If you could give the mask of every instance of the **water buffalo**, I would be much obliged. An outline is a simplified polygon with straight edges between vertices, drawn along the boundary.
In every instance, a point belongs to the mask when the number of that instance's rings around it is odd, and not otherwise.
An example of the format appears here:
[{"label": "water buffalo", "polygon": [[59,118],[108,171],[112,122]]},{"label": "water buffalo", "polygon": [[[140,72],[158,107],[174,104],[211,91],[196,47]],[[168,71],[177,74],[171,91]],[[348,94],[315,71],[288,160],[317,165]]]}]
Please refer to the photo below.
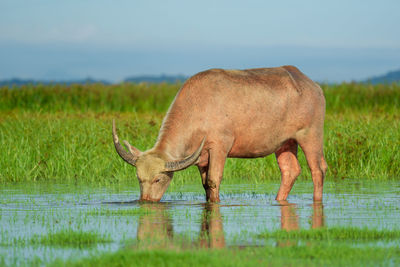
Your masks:
[{"label": "water buffalo", "polygon": [[222,178],[224,166],[227,157],[240,158],[250,158],[263,157],[275,153],[281,173],[281,184],[276,199],[285,200],[301,170],[297,157],[298,144],[304,152],[311,172],[314,185],[314,201],[322,201],[323,182],[327,166],[323,154],[323,129],[325,109],[325,100],[322,89],[294,66],[281,66],[283,67],[239,70],[210,69],[195,75],[187,80],[177,94],[163,121],[156,144],[150,150],[142,152],[125,141],[124,142],[129,152],[124,149],[120,143],[116,131],[115,123],[113,120],[113,139],[116,150],[123,160],[136,167],[141,193],[140,200],[159,201],[162,197],[173,177],[173,173],[193,165],[198,165],[207,201],[219,202],[219,188]]}]

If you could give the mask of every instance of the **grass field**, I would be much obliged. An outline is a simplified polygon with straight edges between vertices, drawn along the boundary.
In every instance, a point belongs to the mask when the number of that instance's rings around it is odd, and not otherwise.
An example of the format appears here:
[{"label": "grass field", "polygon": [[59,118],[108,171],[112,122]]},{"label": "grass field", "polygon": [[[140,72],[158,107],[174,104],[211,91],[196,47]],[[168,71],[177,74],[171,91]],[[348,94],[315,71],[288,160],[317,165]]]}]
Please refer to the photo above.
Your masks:
[{"label": "grass field", "polygon": [[[16,88],[0,88],[0,95],[0,182],[48,181],[65,182],[116,183],[134,180],[134,169],[123,162],[114,151],[110,131],[112,118],[116,119],[122,140],[126,139],[142,150],[150,149],[155,141],[163,117],[180,84],[124,84],[107,86],[99,84],[65,86],[58,85]],[[400,85],[385,85],[342,84],[323,87],[327,102],[327,110],[325,126],[325,153],[329,166],[328,179],[373,179],[380,180],[397,179],[400,175],[400,154],[397,149],[400,145]],[[229,159],[224,174],[225,182],[274,180],[279,178],[279,171],[273,155],[264,159]],[[177,174],[174,183],[180,184],[198,179],[197,169],[193,167]],[[300,152],[300,160],[303,172],[301,177],[310,177],[304,156]]]}]

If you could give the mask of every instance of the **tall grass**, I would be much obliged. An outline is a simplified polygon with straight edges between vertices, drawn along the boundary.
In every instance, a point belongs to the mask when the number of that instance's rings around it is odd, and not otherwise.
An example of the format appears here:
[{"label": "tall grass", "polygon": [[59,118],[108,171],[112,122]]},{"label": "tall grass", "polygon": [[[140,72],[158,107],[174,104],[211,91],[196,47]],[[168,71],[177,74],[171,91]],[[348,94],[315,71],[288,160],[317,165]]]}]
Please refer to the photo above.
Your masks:
[{"label": "tall grass", "polygon": [[323,85],[321,86],[324,92],[326,98],[327,112],[328,114],[337,113],[346,113],[350,111],[368,113],[376,113],[395,112],[400,110],[400,83],[386,84],[377,84],[377,85],[358,83],[341,83],[343,84],[329,85]]},{"label": "tall grass", "polygon": [[[58,85],[15,88],[0,88],[0,182],[44,181],[113,183],[135,181],[135,169],[122,161],[114,151],[110,129],[112,118],[116,118],[122,139],[126,139],[142,150],[150,149],[154,143],[165,112],[180,86],[179,84],[123,84],[107,86],[101,84],[64,86]],[[327,102],[327,112],[325,124],[325,152],[329,167],[328,178],[334,179],[338,178],[373,179],[381,180],[392,179],[399,179],[400,175],[400,104],[400,85],[387,85],[341,84],[323,87]],[[274,156],[259,159],[228,159],[224,175],[225,182],[256,182],[264,180],[279,179],[280,175]],[[193,167],[176,174],[173,183],[184,183],[188,181],[199,180],[197,169]],[[303,170],[302,178],[310,177],[304,156],[300,151],[299,159]]]},{"label": "tall grass", "polygon": [[[122,83],[113,85],[95,84],[89,84],[83,85],[79,84],[67,85],[56,84],[52,85],[28,85],[14,88],[0,87],[0,112],[18,110],[39,112],[109,112],[113,111],[120,112],[165,112],[182,84],[170,84],[166,83],[154,84],[142,83],[138,84],[128,83]],[[370,112],[392,112],[399,109],[400,103],[400,84],[380,84],[376,85],[357,83],[343,83],[334,85],[323,84],[322,87],[326,96],[328,113],[347,112],[348,110]]]},{"label": "tall grass", "polygon": [[115,85],[93,84],[85,84],[87,85],[74,84],[69,86],[60,84],[48,85],[28,85],[21,87],[10,88],[6,87],[0,88],[0,111],[13,111],[18,110],[38,112],[86,112],[90,111],[95,112],[108,112],[112,111],[125,112],[152,112],[156,111],[161,112],[166,110],[180,87],[180,84],[170,84],[166,83],[156,84],[139,83],[141,84],[124,83]]}]

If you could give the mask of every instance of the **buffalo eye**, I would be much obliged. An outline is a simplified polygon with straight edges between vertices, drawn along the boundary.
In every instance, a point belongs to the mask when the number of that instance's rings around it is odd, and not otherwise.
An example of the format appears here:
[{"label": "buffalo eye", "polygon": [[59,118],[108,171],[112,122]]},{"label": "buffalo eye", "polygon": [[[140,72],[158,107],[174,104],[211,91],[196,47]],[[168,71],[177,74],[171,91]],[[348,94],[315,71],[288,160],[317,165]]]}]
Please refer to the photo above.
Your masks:
[{"label": "buffalo eye", "polygon": [[159,178],[155,180],[154,183],[156,183],[160,182],[160,178]]}]

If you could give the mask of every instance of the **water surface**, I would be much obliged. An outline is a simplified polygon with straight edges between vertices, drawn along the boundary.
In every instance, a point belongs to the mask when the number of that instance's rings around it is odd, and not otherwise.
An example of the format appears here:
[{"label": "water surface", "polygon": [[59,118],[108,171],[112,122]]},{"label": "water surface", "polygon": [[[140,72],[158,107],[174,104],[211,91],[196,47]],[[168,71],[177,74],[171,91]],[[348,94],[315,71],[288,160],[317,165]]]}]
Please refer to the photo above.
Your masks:
[{"label": "water surface", "polygon": [[[0,253],[5,264],[19,264],[30,263],[36,258],[45,263],[59,258],[64,259],[77,258],[106,251],[114,251],[128,246],[133,249],[176,246],[176,238],[180,239],[185,246],[214,248],[243,246],[284,245],[286,241],[258,239],[259,232],[280,229],[289,230],[339,226],[346,227],[366,227],[374,229],[400,229],[400,182],[342,181],[326,183],[323,203],[312,203],[312,183],[308,181],[298,181],[289,197],[287,202],[278,202],[274,200],[279,184],[275,182],[256,184],[222,185],[221,203],[216,205],[205,204],[203,191],[200,184],[176,186],[165,195],[160,204],[142,204],[135,201],[140,196],[136,186],[102,187],[67,185],[8,185],[0,189]],[[35,235],[45,235],[67,229],[80,230],[87,232],[94,232],[110,237],[113,242],[80,248],[58,246],[33,245],[28,242]],[[367,246],[399,246],[398,241],[361,244]],[[355,247],[361,245],[354,242]]]}]

